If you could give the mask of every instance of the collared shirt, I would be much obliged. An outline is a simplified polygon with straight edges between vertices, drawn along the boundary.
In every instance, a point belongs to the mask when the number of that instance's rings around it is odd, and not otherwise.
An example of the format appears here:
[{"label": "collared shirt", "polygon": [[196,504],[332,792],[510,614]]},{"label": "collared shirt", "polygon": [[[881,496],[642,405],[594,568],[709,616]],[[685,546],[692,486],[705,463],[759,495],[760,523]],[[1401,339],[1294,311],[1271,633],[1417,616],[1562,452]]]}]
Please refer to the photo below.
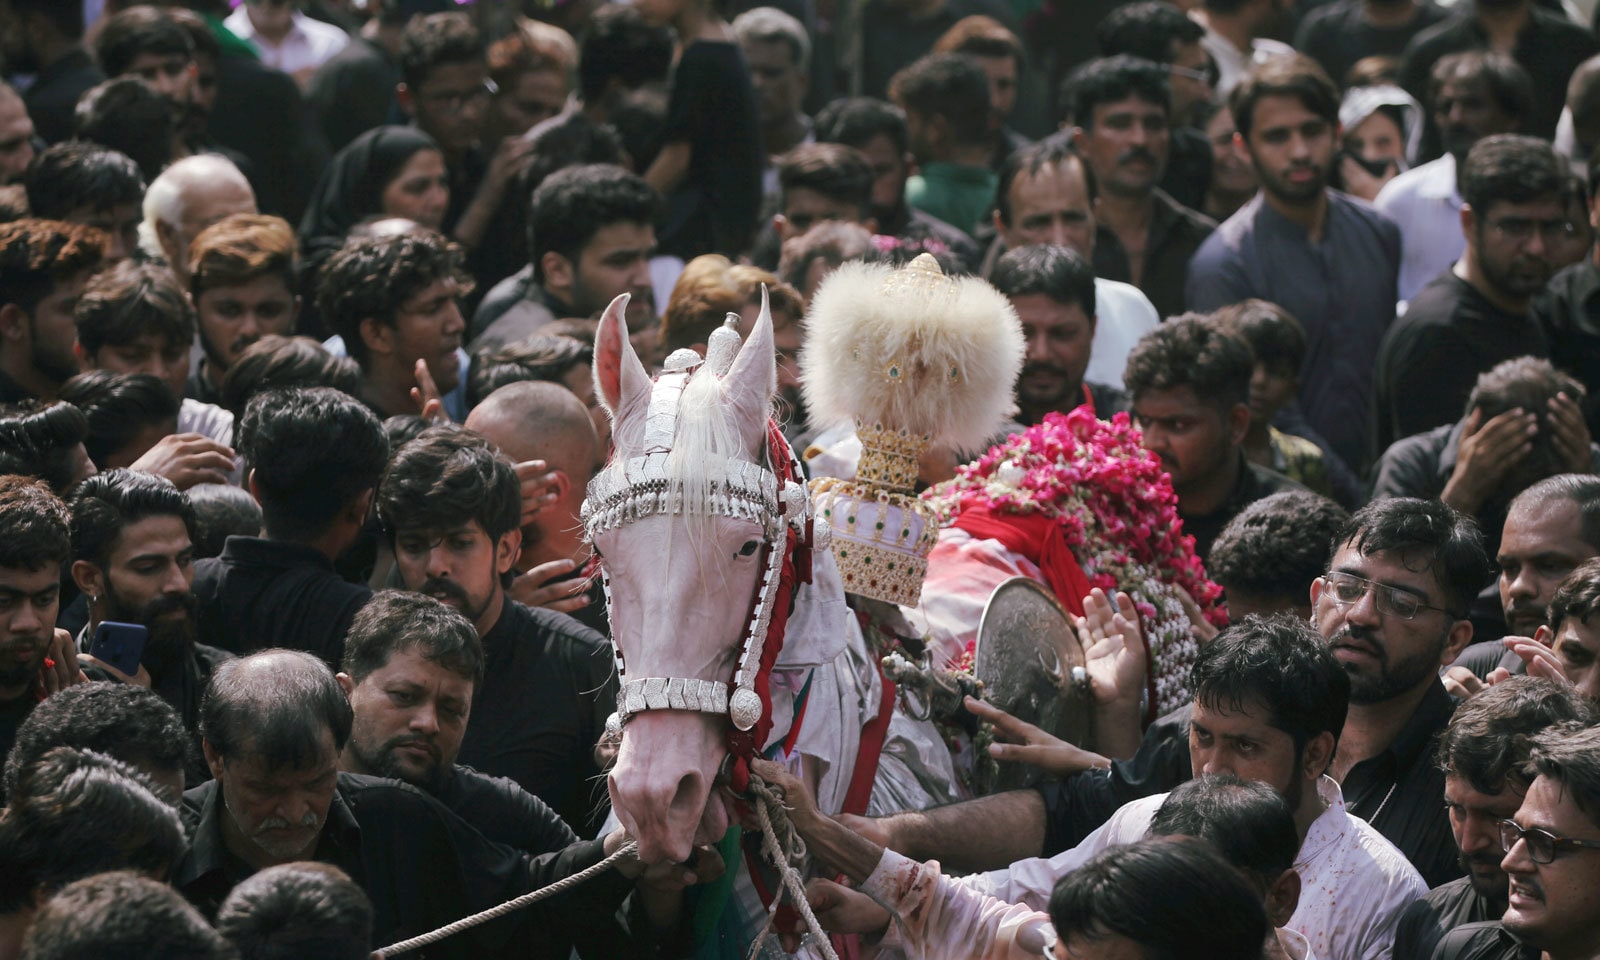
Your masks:
[{"label": "collared shirt", "polygon": [[1298,320],[1306,333],[1307,347],[1298,400],[1308,422],[1349,465],[1362,464],[1369,453],[1373,367],[1382,338],[1394,316],[1397,270],[1401,249],[1400,234],[1394,223],[1361,201],[1330,189],[1321,240],[1314,243],[1302,226],[1282,216],[1259,194],[1207,238],[1189,266],[1187,302],[1190,308],[1208,312],[1253,296],[1280,305]]},{"label": "collared shirt", "polygon": [[922,165],[920,173],[908,179],[905,192],[906,202],[912,207],[925,211],[970,235],[992,207],[999,181],[998,174],[986,167],[961,165],[943,162],[933,162]]},{"label": "collared shirt", "polygon": [[1504,360],[1522,356],[1547,357],[1549,352],[1543,330],[1527,312],[1507,313],[1492,302],[1475,286],[1448,269],[1417,294],[1404,315],[1395,321],[1384,338],[1377,361],[1373,455],[1375,459],[1396,440],[1457,421],[1479,377]]},{"label": "collared shirt", "polygon": [[[1408,437],[1391,445],[1378,462],[1371,495],[1373,500],[1388,497],[1417,497],[1430,500],[1439,497],[1456,468],[1465,420]],[[1497,555],[1509,497],[1493,497],[1481,507],[1476,518],[1484,535],[1487,554],[1492,557]],[[1591,472],[1600,473],[1600,445],[1591,443]]]},{"label": "collared shirt", "polygon": [[[1205,239],[1218,225],[1209,218],[1180,204],[1159,188],[1152,191],[1153,209],[1147,232],[1143,271],[1138,287],[1150,300],[1161,317],[1172,317],[1184,313],[1184,299],[1189,261]],[[1117,234],[1102,222],[1097,227],[1093,259],[1095,277],[1116,281],[1133,282],[1130,260]]]},{"label": "collared shirt", "polygon": [[371,588],[342,580],[327,557],[311,547],[260,538],[229,536],[219,557],[200,560],[195,565],[194,591],[197,599],[196,621],[198,641],[240,655],[281,646],[313,653],[337,670],[341,662],[345,638],[354,615],[371,598]]},{"label": "collared shirt", "polygon": [[1406,908],[1399,921],[1395,942],[1397,956],[1426,958],[1432,956],[1437,945],[1451,930],[1469,923],[1497,920],[1505,911],[1505,897],[1487,898],[1477,892],[1470,877],[1462,877],[1433,889]]},{"label": "collared shirt", "polygon": [[[602,840],[580,842],[541,856],[529,856],[492,842],[423,792],[400,782],[341,772],[312,859],[341,867],[366,892],[374,908],[374,946],[414,936],[568,876],[605,858]],[[617,951],[622,934],[612,917],[628,893],[629,883],[613,870],[556,899],[428,946],[426,957],[535,957],[565,960],[576,940],[586,958],[634,955]],[[191,847],[174,871],[171,883],[205,914],[212,918],[231,889],[255,871],[227,848],[223,833],[224,806],[219,782],[213,781],[185,792],[181,811],[191,836]]]},{"label": "collared shirt", "polygon": [[[526,274],[519,272],[498,283],[475,312],[469,332],[468,352],[474,354],[484,349],[495,349],[537,334],[542,327],[562,318],[576,315],[569,306],[552,295],[533,279],[530,265]],[[507,295],[514,291],[520,294],[513,299]]]},{"label": "collared shirt", "polygon": [[[1535,299],[1530,311],[1548,339],[1551,362],[1586,384],[1600,384],[1600,272],[1591,256],[1562,270],[1551,279],[1544,293]],[[1600,390],[1591,389],[1584,403],[1591,436],[1600,436]]]},{"label": "collared shirt", "polygon": [[1522,943],[1498,921],[1465,924],[1446,934],[1432,955],[1433,960],[1541,960],[1544,954],[1538,947]]},{"label": "collared shirt", "polygon": [[505,598],[502,616],[483,638],[486,661],[483,681],[475,690],[469,723],[457,759],[490,775],[507,777],[549,804],[581,835],[592,835],[606,817],[605,786],[593,754],[608,716],[616,710],[616,679],[610,643],[568,616],[541,608],[529,608]]},{"label": "collared shirt", "polygon": [[1398,300],[1407,302],[1437,277],[1452,267],[1465,251],[1465,240],[1460,221],[1460,212],[1464,202],[1458,191],[1456,160],[1451,154],[1445,155],[1401,173],[1382,187],[1374,201],[1376,209],[1393,220],[1401,232],[1402,256],[1398,284]]},{"label": "collared shirt", "polygon": [[[1404,855],[1370,824],[1348,812],[1338,784],[1324,776],[1316,787],[1325,808],[1307,831],[1294,867],[1301,877],[1302,892],[1298,907],[1286,926],[1305,935],[1316,955],[1337,960],[1375,960],[1391,957],[1395,926],[1403,909],[1428,889]],[[1138,841],[1148,835],[1150,823],[1167,794],[1159,794],[1124,805],[1109,821],[1075,848],[1051,858],[1018,861],[1006,869],[967,877],[957,880],[977,893],[1044,911],[1056,881],[1106,849]]]},{"label": "collared shirt", "polygon": [[292,24],[288,32],[279,43],[273,44],[259,33],[250,19],[247,5],[241,5],[222,22],[226,28],[237,36],[254,44],[266,65],[293,75],[313,71],[324,64],[349,44],[350,36],[338,27],[311,18],[297,10],[292,13]]},{"label": "collared shirt", "polygon": [[1235,452],[1240,467],[1235,484],[1222,508],[1205,515],[1183,515],[1181,500],[1179,506],[1183,524],[1183,532],[1193,537],[1196,554],[1203,559],[1208,556],[1210,548],[1228,522],[1252,503],[1281,491],[1305,489],[1302,485],[1277,472],[1249,461],[1242,452]]},{"label": "collared shirt", "polygon": [[[1548,140],[1553,137],[1565,99],[1568,81],[1576,67],[1600,49],[1590,31],[1570,21],[1562,14],[1548,12],[1537,5],[1529,5],[1530,21],[1518,36],[1511,56],[1526,70],[1532,82],[1532,112],[1523,120],[1524,132]],[[1417,35],[1406,49],[1401,71],[1401,85],[1421,102],[1427,102],[1432,68],[1444,55],[1490,48],[1488,35],[1468,5],[1454,16]]]}]

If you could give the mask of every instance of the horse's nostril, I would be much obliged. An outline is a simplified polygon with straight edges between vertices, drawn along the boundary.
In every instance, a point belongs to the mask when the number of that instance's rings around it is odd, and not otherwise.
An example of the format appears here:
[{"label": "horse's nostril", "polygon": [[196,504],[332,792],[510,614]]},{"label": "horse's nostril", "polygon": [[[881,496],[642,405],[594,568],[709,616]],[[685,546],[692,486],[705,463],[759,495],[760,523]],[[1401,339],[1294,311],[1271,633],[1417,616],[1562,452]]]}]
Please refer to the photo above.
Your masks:
[{"label": "horse's nostril", "polygon": [[701,775],[697,772],[691,772],[680,778],[670,805],[671,812],[678,816],[698,816],[700,807],[704,800]]}]

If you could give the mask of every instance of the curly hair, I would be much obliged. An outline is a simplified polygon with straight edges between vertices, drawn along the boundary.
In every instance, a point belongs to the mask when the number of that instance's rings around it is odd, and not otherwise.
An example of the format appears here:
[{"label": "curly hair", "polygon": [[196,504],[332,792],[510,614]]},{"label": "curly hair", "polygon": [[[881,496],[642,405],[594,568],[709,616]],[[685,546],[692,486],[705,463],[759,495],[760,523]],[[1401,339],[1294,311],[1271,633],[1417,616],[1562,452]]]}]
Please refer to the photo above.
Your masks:
[{"label": "curly hair", "polygon": [[78,478],[77,448],[84,443],[88,433],[88,422],[83,412],[68,402],[49,404],[36,400],[26,400],[0,406],[0,473],[47,481],[50,488],[58,493],[65,492]]},{"label": "curly hair", "polygon": [[1527,787],[1525,772],[1533,736],[1550,727],[1565,722],[1593,723],[1595,707],[1571,687],[1542,678],[1520,676],[1492,685],[1459,705],[1445,730],[1440,733],[1435,760],[1444,774],[1466,780],[1476,792],[1494,795],[1510,786],[1521,791]]},{"label": "curly hair", "polygon": [[1124,377],[1127,392],[1136,399],[1148,390],[1172,390],[1188,386],[1200,400],[1225,411],[1235,405],[1247,403],[1255,356],[1243,336],[1222,327],[1212,316],[1190,313],[1167,321],[1141,338],[1128,357]]},{"label": "curly hair", "polygon": [[437,281],[455,281],[460,296],[470,293],[474,282],[464,266],[465,252],[462,247],[437,234],[426,232],[349,239],[324,265],[317,293],[317,307],[330,326],[343,338],[349,355],[365,368],[369,354],[359,326],[365,318],[394,328],[401,306]]},{"label": "curly hair", "polygon": [[65,563],[70,554],[70,516],[64,503],[42,483],[24,476],[0,475],[0,568],[35,572]]},{"label": "curly hair", "polygon": [[31,315],[40,302],[52,293],[57,285],[84,273],[94,272],[103,263],[107,239],[105,233],[90,227],[46,219],[26,218],[0,225],[0,292],[0,303],[14,303]]},{"label": "curly hair", "polygon": [[1312,582],[1326,572],[1329,558],[1328,545],[1336,532],[1349,518],[1348,512],[1332,500],[1308,491],[1283,491],[1250,504],[1230,521],[1215,541],[1205,563],[1210,576],[1227,591],[1247,594],[1254,597],[1290,598],[1294,604],[1305,604]]},{"label": "curly hair", "polygon": [[402,80],[411,91],[416,92],[435,68],[448,63],[485,63],[487,54],[486,43],[467,13],[446,12],[413,18],[406,27],[402,36],[398,58]]}]

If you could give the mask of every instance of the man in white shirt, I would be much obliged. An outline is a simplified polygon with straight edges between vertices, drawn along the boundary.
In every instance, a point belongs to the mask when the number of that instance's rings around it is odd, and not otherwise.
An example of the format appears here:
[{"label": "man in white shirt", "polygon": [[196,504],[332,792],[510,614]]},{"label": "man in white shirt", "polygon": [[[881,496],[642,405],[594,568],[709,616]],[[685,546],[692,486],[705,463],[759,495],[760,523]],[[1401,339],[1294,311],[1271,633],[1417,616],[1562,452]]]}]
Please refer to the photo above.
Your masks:
[{"label": "man in white shirt", "polygon": [[1270,37],[1285,21],[1290,3],[1285,0],[1204,0],[1190,15],[1206,29],[1201,43],[1216,65],[1218,80],[1213,84],[1214,101],[1225,105],[1232,90],[1250,69],[1269,57],[1294,53],[1293,47]]},{"label": "man in white shirt", "polygon": [[1446,147],[1445,155],[1398,175],[1382,188],[1373,204],[1396,223],[1402,234],[1402,256],[1398,284],[1398,300],[1408,302],[1416,293],[1460,259],[1466,247],[1460,219],[1463,202],[1457,186],[1457,158],[1464,158],[1476,141],[1492,134],[1516,132],[1531,108],[1531,83],[1525,71],[1507,54],[1473,51],[1442,57],[1432,70],[1428,105]]},{"label": "man in white shirt", "polygon": [[[1084,260],[1092,263],[1096,225],[1094,207],[1097,189],[1093,174],[1067,142],[1053,137],[1014,153],[1001,172],[994,218],[999,241],[1007,250],[1035,244],[1065,245],[1077,252]],[[1096,322],[1085,380],[1121,388],[1123,369],[1127,356],[1139,339],[1161,321],[1149,299],[1137,288],[1129,284],[1095,278]]]},{"label": "man in white shirt", "polygon": [[224,26],[240,38],[250,42],[258,49],[265,64],[289,74],[304,88],[317,69],[346,46],[351,38],[340,28],[308,17],[296,8],[295,0],[246,0],[224,20]]},{"label": "man in white shirt", "polygon": [[[1386,960],[1391,957],[1395,926],[1403,909],[1427,890],[1407,858],[1364,821],[1347,813],[1337,784],[1325,776],[1344,725],[1352,683],[1330,647],[1308,623],[1286,615],[1268,619],[1249,617],[1200,648],[1190,680],[1195,694],[1189,741],[1192,769],[1199,775],[1226,773],[1272,786],[1288,803],[1301,841],[1295,866],[1304,892],[1286,926],[1304,935],[1314,955],[1335,960]],[[891,940],[904,928],[918,934],[916,948],[956,957],[969,943],[987,944],[1019,935],[1027,919],[1007,903],[1044,911],[1057,880],[1105,850],[1143,838],[1167,794],[1128,803],[1079,846],[1053,857],[1018,861],[1008,869],[940,883],[963,885],[979,898],[963,898],[983,906],[947,914],[962,929],[933,929],[918,918],[915,927],[894,927],[886,931]],[[797,810],[795,824],[813,854],[878,895],[881,905],[904,921],[906,906],[892,895],[906,884],[882,882],[887,875],[905,876],[909,860]],[[859,920],[873,917],[864,904],[830,888],[830,911]]]}]

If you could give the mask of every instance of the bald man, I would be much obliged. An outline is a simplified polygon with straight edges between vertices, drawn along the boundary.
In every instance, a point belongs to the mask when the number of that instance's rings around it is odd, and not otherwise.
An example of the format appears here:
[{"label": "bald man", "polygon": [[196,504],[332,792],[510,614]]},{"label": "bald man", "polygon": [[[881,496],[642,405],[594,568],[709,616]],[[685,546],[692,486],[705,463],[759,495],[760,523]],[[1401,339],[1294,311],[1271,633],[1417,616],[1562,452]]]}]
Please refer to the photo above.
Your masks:
[{"label": "bald man", "polygon": [[553,498],[522,528],[522,549],[515,568],[521,573],[508,593],[521,603],[562,610],[609,638],[609,626],[599,580],[589,568],[592,554],[579,515],[589,480],[600,464],[601,450],[589,411],[573,392],[557,382],[529,381],[508,384],[494,391],[469,413],[464,426],[486,438],[516,463],[538,459],[546,462]]},{"label": "bald man", "polygon": [[259,213],[253,189],[238,167],[225,157],[214,154],[199,154],[174,162],[149,185],[143,200],[143,221],[140,226],[140,244],[147,254],[164,258],[177,274],[187,290],[189,282],[187,267],[190,243],[206,228],[233,214]]}]

